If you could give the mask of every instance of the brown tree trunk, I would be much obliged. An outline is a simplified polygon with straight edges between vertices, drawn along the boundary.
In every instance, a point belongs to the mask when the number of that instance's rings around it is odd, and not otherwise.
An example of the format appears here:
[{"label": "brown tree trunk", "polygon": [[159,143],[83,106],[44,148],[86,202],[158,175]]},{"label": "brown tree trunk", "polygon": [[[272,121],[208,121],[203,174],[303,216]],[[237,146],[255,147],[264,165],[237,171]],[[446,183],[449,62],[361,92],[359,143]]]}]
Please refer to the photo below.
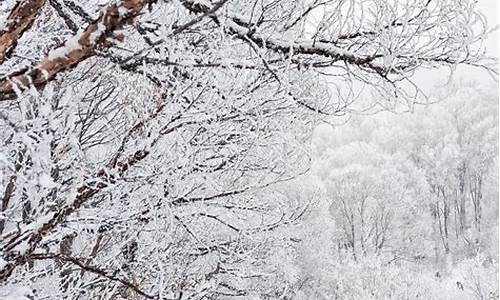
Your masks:
[{"label": "brown tree trunk", "polygon": [[156,2],[156,0],[124,0],[116,4],[112,4],[105,9],[95,21],[88,25],[84,31],[67,40],[65,44],[55,49],[51,50],[47,56],[40,62],[32,68],[26,68],[12,73],[0,78],[0,101],[13,99],[17,97],[17,92],[22,91],[32,86],[38,88],[42,88],[58,74],[74,67],[83,61],[95,55],[95,49],[109,47],[113,44],[108,39],[122,39],[116,32],[132,22],[140,13],[144,6]]},{"label": "brown tree trunk", "polygon": [[[65,264],[67,263],[63,261],[59,261],[58,266],[62,269],[60,273],[60,285],[61,291],[65,294],[68,290],[73,281],[71,279],[72,267]],[[75,236],[74,234],[70,234],[63,237],[60,243],[60,253],[65,256],[72,256],[72,247]]]},{"label": "brown tree trunk", "polygon": [[46,0],[26,0],[17,3],[14,7],[5,21],[5,26],[0,32],[0,64],[4,62],[5,60],[14,49],[18,41],[26,30],[30,28],[34,22],[38,13],[45,4]]}]

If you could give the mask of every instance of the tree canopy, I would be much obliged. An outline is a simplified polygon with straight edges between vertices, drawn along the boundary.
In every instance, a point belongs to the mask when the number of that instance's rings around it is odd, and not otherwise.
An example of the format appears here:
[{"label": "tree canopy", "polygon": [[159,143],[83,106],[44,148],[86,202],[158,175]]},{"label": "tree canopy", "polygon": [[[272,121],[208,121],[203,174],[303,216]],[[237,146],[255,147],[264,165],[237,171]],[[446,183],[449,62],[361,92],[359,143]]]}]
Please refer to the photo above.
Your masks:
[{"label": "tree canopy", "polygon": [[[77,1],[69,0],[8,0],[0,4],[0,196],[2,200],[0,219],[0,282],[2,286],[28,285],[40,298],[63,299],[227,299],[238,296],[259,299],[279,298],[287,276],[279,271],[276,250],[298,242],[279,231],[303,218],[312,205],[315,193],[295,192],[291,183],[310,169],[311,153],[309,140],[316,125],[322,120],[347,115],[353,102],[360,101],[386,108],[426,101],[426,97],[412,80],[415,71],[425,68],[436,69],[464,64],[492,69],[482,43],[489,31],[484,18],[472,0],[341,1],[316,0],[304,1],[276,0],[237,1],[183,0],[168,1],[148,0]],[[469,103],[474,115],[462,113],[460,106],[442,121],[449,127],[456,119],[467,128],[454,127],[453,149],[434,148],[439,166],[426,166],[426,157],[414,157],[415,164],[436,181],[436,190],[449,183],[438,182],[450,156],[467,153],[463,172],[479,180],[496,148],[478,149],[473,146],[477,139],[490,139],[489,124],[472,122],[490,111]],[[402,171],[388,167],[393,161],[384,155],[370,157],[372,169],[360,172],[355,166],[344,167],[332,178],[331,193],[338,193],[335,183],[346,189],[361,187],[370,195],[368,205],[382,209],[379,199],[397,200],[404,187],[397,185]],[[383,223],[376,233],[362,233],[361,246],[369,238],[375,252],[384,245],[386,211],[371,216]],[[358,143],[344,153],[365,153],[364,143]],[[380,168],[390,181],[373,178]],[[374,184],[385,186],[372,195]],[[351,233],[351,247],[359,240]]]}]

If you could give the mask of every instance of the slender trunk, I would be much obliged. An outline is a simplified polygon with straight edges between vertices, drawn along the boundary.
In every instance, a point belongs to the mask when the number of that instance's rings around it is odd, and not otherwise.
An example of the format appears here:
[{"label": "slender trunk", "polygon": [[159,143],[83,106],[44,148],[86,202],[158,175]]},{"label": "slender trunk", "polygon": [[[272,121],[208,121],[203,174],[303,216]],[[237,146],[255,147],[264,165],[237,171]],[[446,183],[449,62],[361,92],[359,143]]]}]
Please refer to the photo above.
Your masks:
[{"label": "slender trunk", "polygon": [[466,224],[466,194],[465,196],[466,190],[466,163],[464,162],[463,161],[461,169],[460,167],[459,180],[459,216],[460,232],[463,236],[465,234]]},{"label": "slender trunk", "polygon": [[[1,211],[1,213],[4,213],[7,209],[11,198],[15,190],[15,184],[17,177],[16,175],[15,175],[10,176],[10,177],[2,198]],[[2,235],[5,225],[5,218],[0,218],[0,235]]]},{"label": "slender trunk", "polygon": [[351,220],[350,224],[351,236],[351,242],[353,257],[355,261],[357,261],[356,248],[356,243],[355,241],[356,237],[355,232],[354,217],[352,213],[351,214]]},{"label": "slender trunk", "polygon": [[472,181],[470,191],[472,201],[474,209],[474,224],[477,231],[480,232],[481,230],[481,211],[482,189],[482,176],[479,174],[475,174]]},{"label": "slender trunk", "polygon": [[443,186],[441,189],[442,194],[443,206],[443,220],[444,238],[445,242],[444,245],[445,249],[445,253],[448,254],[450,250],[449,247],[449,229],[448,231],[449,225],[449,217],[450,211],[449,206],[445,192],[445,191]]},{"label": "slender trunk", "polygon": [[460,227],[458,218],[459,212],[458,193],[458,192],[455,188],[453,200],[454,204],[453,214],[454,216],[454,224],[455,240],[457,247],[459,242],[460,231],[459,227]]},{"label": "slender trunk", "polygon": [[442,210],[440,204],[440,200],[439,193],[436,198],[435,209],[436,217],[438,225],[439,235],[441,241],[444,249],[445,253],[449,253],[449,247],[446,233],[445,232],[445,227],[443,219],[446,219],[443,217],[445,209]]},{"label": "slender trunk", "polygon": [[366,256],[367,252],[366,248],[365,237],[366,233],[365,232],[365,220],[364,215],[365,211],[366,197],[363,197],[359,211],[360,217],[361,228],[360,233],[360,241],[362,253],[363,256]]},{"label": "slender trunk", "polygon": [[[4,192],[2,199],[1,209],[1,213],[4,213],[7,209],[9,205],[10,201],[10,200],[14,194],[16,187],[17,175],[14,175],[10,176],[9,181]],[[17,174],[21,169],[23,162],[24,158],[25,150],[21,150],[19,153],[18,158],[15,164],[15,174]],[[0,218],[0,234],[1,236],[5,228],[5,218]]]},{"label": "slender trunk", "polygon": [[[63,262],[59,262],[57,266],[62,269],[59,275],[60,284],[60,288],[65,298],[67,297],[65,294],[74,283],[71,277],[72,269],[71,264],[67,264]],[[75,237],[74,233],[63,237],[61,241],[59,246],[60,252],[63,256],[72,256],[72,247]]]}]

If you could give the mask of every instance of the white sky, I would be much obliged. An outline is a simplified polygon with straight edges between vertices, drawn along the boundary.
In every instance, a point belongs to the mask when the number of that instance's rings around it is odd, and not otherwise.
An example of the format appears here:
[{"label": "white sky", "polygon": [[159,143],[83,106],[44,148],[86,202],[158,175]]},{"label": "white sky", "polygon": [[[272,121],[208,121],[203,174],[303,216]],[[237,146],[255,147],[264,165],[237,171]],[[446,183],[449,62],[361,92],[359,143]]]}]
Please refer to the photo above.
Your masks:
[{"label": "white sky", "polygon": [[[436,85],[443,85],[449,80],[449,70],[442,70],[427,70],[419,72],[415,75],[415,80],[428,95]],[[453,75],[455,79],[462,79],[468,81],[476,81],[488,84],[498,82],[498,78],[493,78],[486,70],[475,67],[463,66],[459,66]],[[478,6],[480,10],[485,16],[487,20],[489,29],[498,26],[498,0],[478,0]],[[493,57],[498,57],[498,29],[488,37],[485,43],[487,55]]]}]

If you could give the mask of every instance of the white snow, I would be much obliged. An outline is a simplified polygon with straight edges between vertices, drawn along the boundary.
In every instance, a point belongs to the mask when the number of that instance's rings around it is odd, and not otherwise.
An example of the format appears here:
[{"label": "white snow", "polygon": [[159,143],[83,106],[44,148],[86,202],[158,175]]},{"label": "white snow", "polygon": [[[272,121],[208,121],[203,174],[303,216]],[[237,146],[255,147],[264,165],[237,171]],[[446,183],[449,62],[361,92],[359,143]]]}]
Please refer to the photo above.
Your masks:
[{"label": "white snow", "polygon": [[41,174],[38,179],[40,185],[45,188],[50,189],[56,187],[57,185],[52,179],[49,174],[43,173],[45,174]]},{"label": "white snow", "polygon": [[102,23],[98,23],[97,26],[97,30],[91,33],[89,37],[89,41],[93,44],[95,44],[97,41],[99,39],[106,29],[106,28]]},{"label": "white snow", "polygon": [[8,262],[6,261],[1,257],[0,258],[0,269],[2,269],[6,266]]},{"label": "white snow", "polygon": [[122,18],[126,16],[128,14],[129,10],[126,8],[122,6],[121,5],[118,9],[118,11],[121,18],[122,16]]},{"label": "white snow", "polygon": [[194,3],[192,4],[198,5],[202,5],[210,7],[213,4],[209,1],[205,0],[194,0],[190,2]]},{"label": "white snow", "polygon": [[23,255],[29,250],[30,246],[28,242],[27,241],[23,241],[18,245],[14,248],[17,250],[20,255]]},{"label": "white snow", "polygon": [[[318,50],[326,52],[333,56],[337,55],[345,58],[356,59],[363,59],[364,57],[347,50],[335,46],[328,43],[316,42],[311,40],[301,41],[282,40],[280,39],[266,38],[256,33],[255,32],[252,36],[259,39],[282,48],[286,48],[291,47],[296,49],[311,50]],[[228,18],[224,20],[227,26],[228,26],[240,36],[244,36],[249,33],[249,29],[239,25],[233,21]],[[373,63],[374,67],[383,68],[383,66]]]},{"label": "white snow", "polygon": [[49,52],[48,57],[51,61],[52,60],[59,58],[64,58],[70,53],[73,51],[77,50],[82,49],[82,45],[79,42],[80,39],[83,32],[81,29],[76,35],[70,38],[66,41],[64,45],[58,48],[54,49]]},{"label": "white snow", "polygon": [[48,79],[50,75],[45,69],[42,68],[40,69],[42,73],[46,80],[48,80]]},{"label": "white snow", "polygon": [[1,289],[0,294],[0,300],[29,300],[34,299],[34,296],[31,290],[27,287],[13,287],[9,288]]}]

